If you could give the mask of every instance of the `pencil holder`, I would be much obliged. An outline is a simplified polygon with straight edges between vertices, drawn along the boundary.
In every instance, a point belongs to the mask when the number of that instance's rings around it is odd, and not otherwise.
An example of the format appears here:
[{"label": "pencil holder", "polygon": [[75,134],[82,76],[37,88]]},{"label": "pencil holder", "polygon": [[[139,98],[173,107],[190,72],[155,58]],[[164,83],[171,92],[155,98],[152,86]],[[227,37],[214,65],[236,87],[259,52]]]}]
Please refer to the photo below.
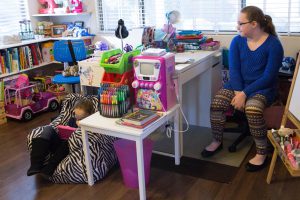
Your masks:
[{"label": "pencil holder", "polygon": [[98,109],[101,115],[106,117],[113,118],[117,118],[121,117],[126,113],[127,113],[131,106],[130,99],[129,85],[116,84],[108,83],[101,83],[98,91],[99,103]]}]

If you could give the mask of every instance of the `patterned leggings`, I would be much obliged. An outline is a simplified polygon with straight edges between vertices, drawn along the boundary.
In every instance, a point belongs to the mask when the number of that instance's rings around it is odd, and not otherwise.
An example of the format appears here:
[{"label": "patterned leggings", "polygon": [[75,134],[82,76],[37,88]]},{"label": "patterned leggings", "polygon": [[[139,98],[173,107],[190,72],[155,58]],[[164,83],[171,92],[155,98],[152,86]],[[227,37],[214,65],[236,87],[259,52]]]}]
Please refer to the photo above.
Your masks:
[{"label": "patterned leggings", "polygon": [[[267,130],[266,125],[263,116],[263,112],[266,106],[266,100],[265,96],[258,94],[246,100],[245,111],[249,126],[252,137],[253,136],[256,146],[257,154],[265,155],[267,152],[267,136],[266,138]],[[215,141],[222,142],[223,138],[223,131],[225,126],[226,118],[225,113],[229,108],[231,104],[231,101],[234,97],[234,91],[225,89],[220,89],[214,98],[211,104],[210,112],[210,117],[213,137]]]}]

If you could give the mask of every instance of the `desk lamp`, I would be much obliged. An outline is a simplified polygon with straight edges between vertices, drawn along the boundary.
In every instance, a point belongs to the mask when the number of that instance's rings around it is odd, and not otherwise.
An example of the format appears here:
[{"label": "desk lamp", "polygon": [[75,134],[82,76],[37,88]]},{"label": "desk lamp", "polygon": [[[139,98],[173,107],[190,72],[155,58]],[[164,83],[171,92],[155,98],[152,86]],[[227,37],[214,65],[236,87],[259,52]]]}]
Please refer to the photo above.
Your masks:
[{"label": "desk lamp", "polygon": [[115,31],[115,36],[120,39],[121,39],[121,40],[122,52],[123,50],[123,39],[128,37],[129,33],[125,25],[124,26],[124,21],[121,19],[119,19],[118,24],[118,26]]}]

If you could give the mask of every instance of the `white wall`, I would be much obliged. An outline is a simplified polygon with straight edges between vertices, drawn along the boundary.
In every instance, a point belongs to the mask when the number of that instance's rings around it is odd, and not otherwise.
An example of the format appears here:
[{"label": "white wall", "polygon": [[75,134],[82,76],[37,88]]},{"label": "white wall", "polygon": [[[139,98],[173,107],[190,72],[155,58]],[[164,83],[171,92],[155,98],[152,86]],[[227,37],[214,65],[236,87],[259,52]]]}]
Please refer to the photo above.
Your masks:
[{"label": "white wall", "polygon": [[[85,11],[91,12],[92,14],[88,16],[80,16],[54,17],[50,17],[55,23],[80,21],[84,21],[86,26],[90,28],[91,33],[96,33],[96,38],[95,36],[94,41],[105,40],[112,44],[111,46],[115,48],[119,48],[121,41],[112,34],[101,34],[97,33],[97,26],[96,19],[97,21],[96,12],[96,0],[84,0],[83,4],[84,4]],[[281,36],[280,39],[284,48],[285,56],[290,56],[295,57],[297,52],[300,50],[300,37],[290,36]],[[124,42],[125,44],[128,43],[134,46],[141,42],[141,31],[135,30],[134,29],[134,33],[130,33],[130,35]],[[221,41],[221,45],[228,48],[231,40],[235,35],[211,35],[216,40]],[[29,9],[30,15],[38,13],[38,8],[41,7],[38,0],[28,0]],[[35,28],[37,20],[50,20],[46,17],[39,17],[37,18],[31,17],[32,23]]]},{"label": "white wall", "polygon": [[[280,36],[279,38],[283,46],[285,56],[291,56],[295,58],[296,58],[296,53],[300,51],[300,36]],[[228,48],[232,39],[235,35],[210,35],[216,40],[221,41],[221,46],[223,46]]]}]

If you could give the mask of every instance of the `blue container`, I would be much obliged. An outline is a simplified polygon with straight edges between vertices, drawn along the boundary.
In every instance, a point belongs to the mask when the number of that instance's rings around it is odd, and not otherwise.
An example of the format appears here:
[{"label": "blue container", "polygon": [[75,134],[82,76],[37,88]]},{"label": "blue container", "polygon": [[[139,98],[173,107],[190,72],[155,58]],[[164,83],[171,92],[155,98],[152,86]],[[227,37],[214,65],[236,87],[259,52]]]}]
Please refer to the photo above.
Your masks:
[{"label": "blue container", "polygon": [[[54,42],[54,49],[53,47],[54,58],[56,61],[63,62],[73,62],[72,56],[71,55],[68,44],[68,40],[60,40],[62,41],[58,41]],[[76,60],[76,61],[80,61],[86,59],[86,49],[83,40],[71,40],[75,56]]]}]

